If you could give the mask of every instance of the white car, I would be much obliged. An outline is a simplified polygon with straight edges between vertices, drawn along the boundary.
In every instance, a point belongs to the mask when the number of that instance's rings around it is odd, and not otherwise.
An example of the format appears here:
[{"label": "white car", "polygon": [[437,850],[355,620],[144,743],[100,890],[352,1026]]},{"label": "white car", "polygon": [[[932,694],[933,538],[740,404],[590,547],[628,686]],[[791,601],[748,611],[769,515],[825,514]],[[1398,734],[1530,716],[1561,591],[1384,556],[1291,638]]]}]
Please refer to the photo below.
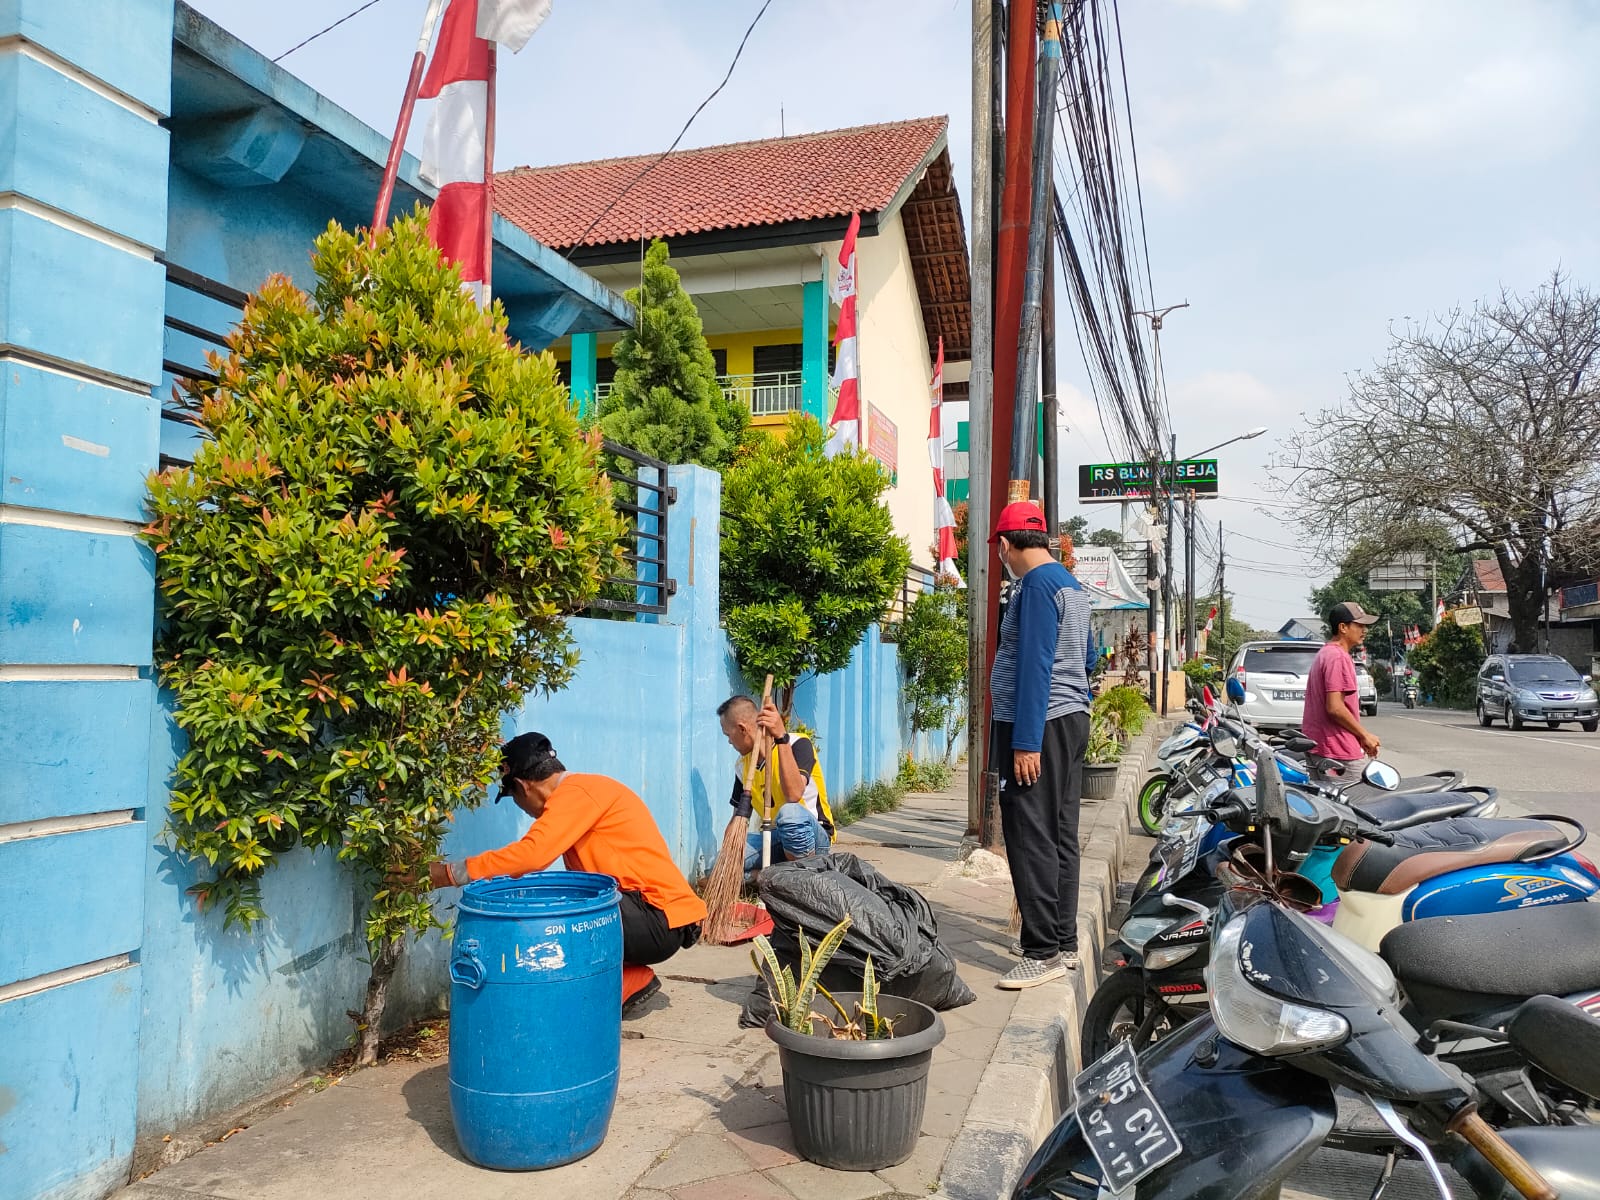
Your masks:
[{"label": "white car", "polygon": [[1365,665],[1357,664],[1356,671],[1360,712],[1362,716],[1376,716],[1378,710],[1377,691],[1374,679]]},{"label": "white car", "polygon": [[1247,642],[1237,651],[1229,671],[1243,683],[1247,697],[1240,709],[1244,717],[1261,729],[1277,729],[1300,726],[1303,717],[1305,690],[1309,670],[1322,644],[1303,640]]}]

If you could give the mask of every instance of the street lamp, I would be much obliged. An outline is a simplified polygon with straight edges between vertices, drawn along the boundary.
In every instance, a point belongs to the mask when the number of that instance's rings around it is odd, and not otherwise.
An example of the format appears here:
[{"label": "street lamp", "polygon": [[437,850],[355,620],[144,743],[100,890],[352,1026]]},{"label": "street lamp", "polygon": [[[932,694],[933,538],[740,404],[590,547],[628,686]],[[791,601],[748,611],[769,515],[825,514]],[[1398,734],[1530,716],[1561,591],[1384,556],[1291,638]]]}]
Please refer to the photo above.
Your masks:
[{"label": "street lamp", "polygon": [[1267,432],[1267,427],[1255,427],[1228,440],[1185,457],[1191,460],[1240,441],[1249,440],[1259,437]]}]

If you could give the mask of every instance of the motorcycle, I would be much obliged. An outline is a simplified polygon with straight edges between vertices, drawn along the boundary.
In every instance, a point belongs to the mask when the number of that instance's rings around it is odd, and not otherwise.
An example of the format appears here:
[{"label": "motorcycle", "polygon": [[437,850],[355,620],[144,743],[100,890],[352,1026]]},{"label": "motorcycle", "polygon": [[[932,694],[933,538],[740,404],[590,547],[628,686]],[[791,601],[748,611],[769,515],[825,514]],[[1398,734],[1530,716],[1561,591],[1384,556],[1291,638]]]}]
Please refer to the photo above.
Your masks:
[{"label": "motorcycle", "polygon": [[[1355,809],[1337,789],[1289,779],[1302,785],[1290,798],[1299,811],[1301,838],[1284,853],[1317,890],[1306,897],[1308,909],[1372,951],[1394,925],[1434,917],[1578,903],[1600,892],[1600,869],[1573,849],[1586,837],[1581,825],[1558,816],[1505,823],[1487,820],[1498,809],[1494,788],[1472,788],[1452,793],[1394,794]],[[1208,1000],[1204,984],[1209,917],[1224,888],[1215,876],[1229,839],[1252,832],[1251,816],[1239,801],[1216,803],[1229,782],[1217,777],[1192,805],[1172,816],[1175,828],[1159,849],[1155,867],[1144,874],[1111,950],[1120,963],[1090,998],[1082,1024],[1081,1049],[1086,1061],[1100,1056],[1120,1039],[1142,1046],[1200,1014]],[[1390,845],[1352,838],[1360,823],[1393,836]],[[1394,782],[1392,767],[1370,764],[1365,778],[1375,786]],[[1212,740],[1228,753],[1238,753],[1234,731],[1219,725]],[[1551,821],[1574,828],[1572,837],[1549,825]]]},{"label": "motorcycle", "polygon": [[1402,687],[1402,695],[1404,707],[1408,709],[1415,709],[1419,702],[1419,690],[1417,684],[1408,681]]},{"label": "motorcycle", "polygon": [[[1076,1078],[1073,1105],[1032,1157],[1012,1195],[1014,1200],[1096,1200],[1112,1192],[1145,1200],[1269,1200],[1316,1150],[1335,1141],[1342,1099],[1358,1102],[1379,1123],[1385,1164],[1379,1192],[1402,1153],[1422,1158],[1444,1198],[1450,1195],[1438,1162],[1443,1155],[1486,1200],[1518,1193],[1530,1200],[1557,1200],[1548,1179],[1560,1180],[1562,1200],[1600,1200],[1600,1126],[1545,1126],[1495,1130],[1478,1111],[1479,1088],[1459,1067],[1428,1054],[1428,1044],[1402,1014],[1398,981],[1383,960],[1298,911],[1315,885],[1277,867],[1275,845],[1303,846],[1319,814],[1298,815],[1268,758],[1262,760],[1252,814],[1262,832],[1263,865],[1231,862],[1224,878],[1231,885],[1215,915],[1208,975],[1209,1013],[1138,1054],[1124,1042]],[[1502,1036],[1533,1068],[1578,1089],[1600,1089],[1600,1022],[1571,1006],[1538,998],[1519,1007]],[[1369,825],[1362,832],[1380,843],[1391,836]]]}]

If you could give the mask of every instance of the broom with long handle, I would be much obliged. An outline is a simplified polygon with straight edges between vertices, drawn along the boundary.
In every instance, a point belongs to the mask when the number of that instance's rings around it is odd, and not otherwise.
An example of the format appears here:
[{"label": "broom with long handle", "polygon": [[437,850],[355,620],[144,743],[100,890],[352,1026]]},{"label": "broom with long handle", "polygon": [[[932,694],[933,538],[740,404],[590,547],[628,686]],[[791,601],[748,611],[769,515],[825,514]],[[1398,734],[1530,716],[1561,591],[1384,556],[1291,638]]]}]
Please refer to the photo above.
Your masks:
[{"label": "broom with long handle", "polygon": [[[708,915],[702,927],[705,940],[714,944],[727,944],[734,933],[738,933],[737,908],[744,873],[743,862],[749,827],[749,816],[736,812],[726,828],[720,849],[703,893]],[[764,746],[764,736],[758,728],[756,742],[747,758],[742,787],[744,801],[750,804],[753,773]],[[767,675],[762,700],[763,708],[771,694],[772,676]]]}]

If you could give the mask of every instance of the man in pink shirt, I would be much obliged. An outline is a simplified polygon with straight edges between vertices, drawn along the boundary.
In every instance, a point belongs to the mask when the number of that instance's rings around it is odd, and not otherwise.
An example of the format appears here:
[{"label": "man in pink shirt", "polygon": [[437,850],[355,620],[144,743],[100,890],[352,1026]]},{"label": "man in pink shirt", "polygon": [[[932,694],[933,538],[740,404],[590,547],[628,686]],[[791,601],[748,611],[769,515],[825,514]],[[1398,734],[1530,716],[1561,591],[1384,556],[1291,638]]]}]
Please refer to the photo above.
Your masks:
[{"label": "man in pink shirt", "polygon": [[1352,651],[1364,641],[1368,627],[1378,619],[1353,602],[1333,605],[1326,618],[1331,637],[1315,657],[1308,676],[1302,724],[1303,733],[1316,743],[1315,755],[1353,765],[1342,773],[1346,782],[1355,779],[1365,758],[1377,756],[1380,740],[1363,728],[1358,718],[1359,706],[1358,687]]}]

